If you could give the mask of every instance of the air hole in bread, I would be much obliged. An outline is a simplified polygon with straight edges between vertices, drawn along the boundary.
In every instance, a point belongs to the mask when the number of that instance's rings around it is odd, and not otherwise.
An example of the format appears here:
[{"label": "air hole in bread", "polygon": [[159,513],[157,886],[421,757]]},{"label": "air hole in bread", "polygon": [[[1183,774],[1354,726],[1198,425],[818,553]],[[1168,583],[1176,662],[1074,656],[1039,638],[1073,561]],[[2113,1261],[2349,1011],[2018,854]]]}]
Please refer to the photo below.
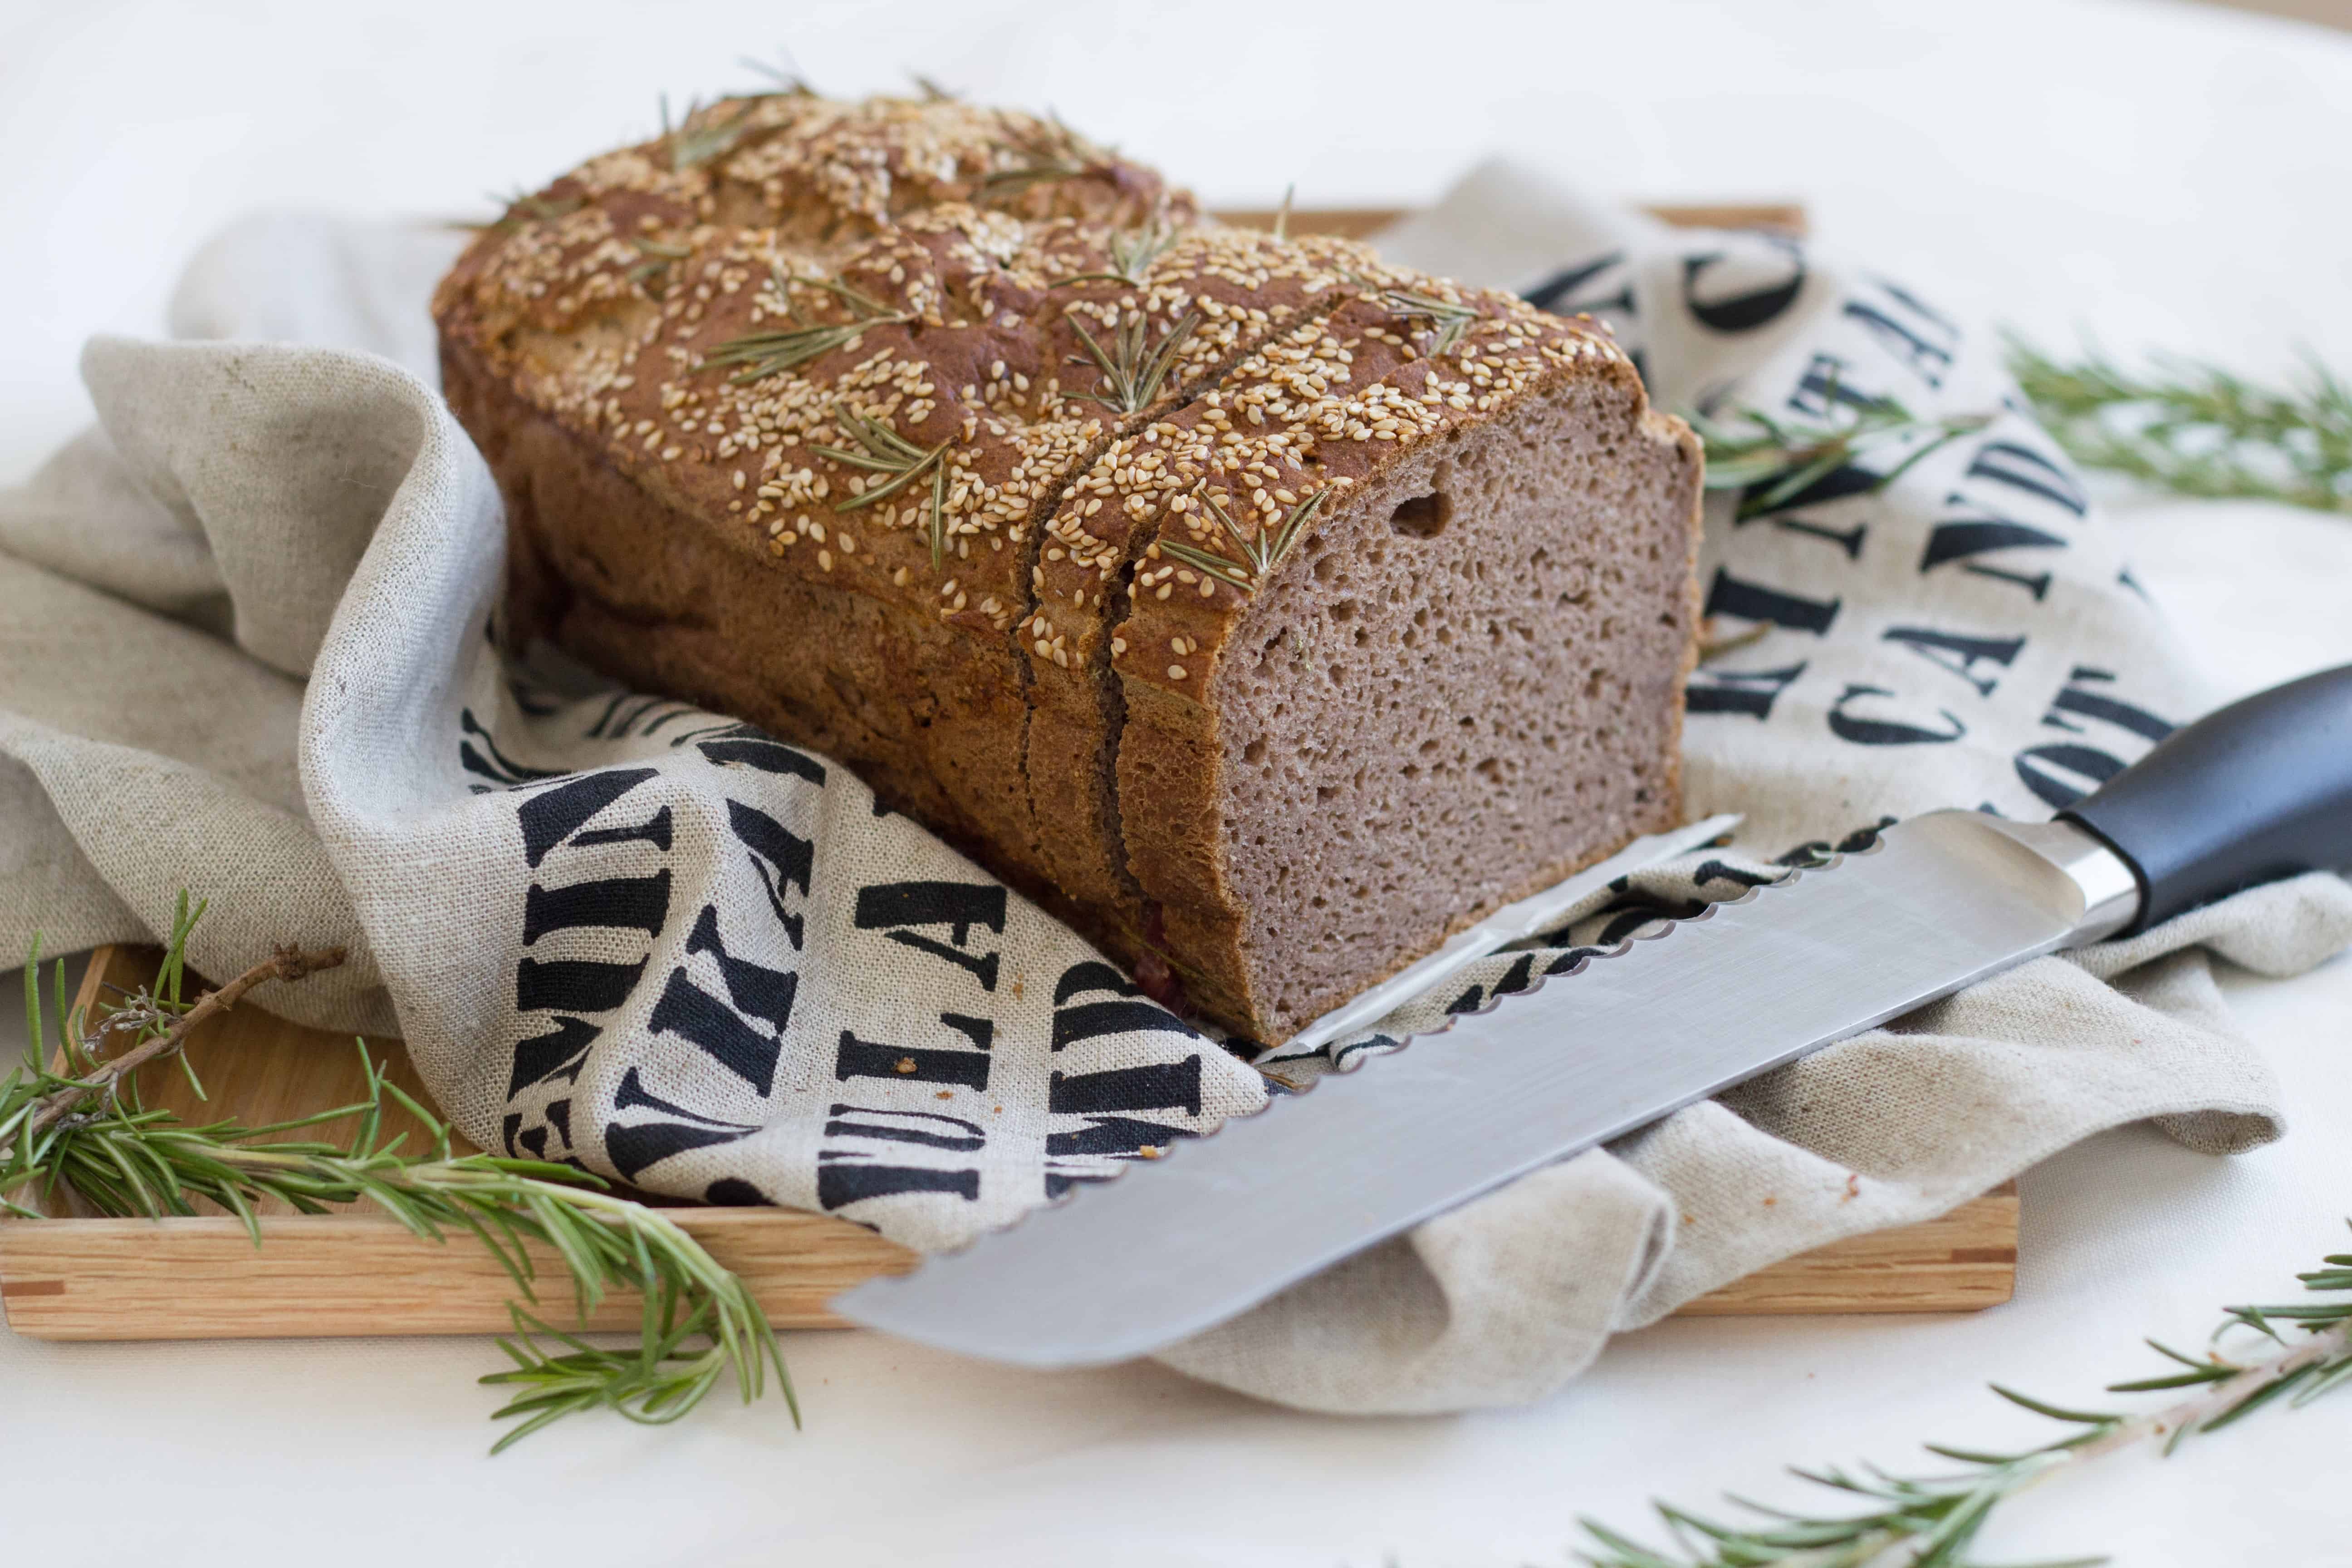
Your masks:
[{"label": "air hole in bread", "polygon": [[1433,538],[1441,532],[1451,520],[1452,506],[1450,498],[1442,490],[1408,499],[1395,507],[1391,519],[1391,529],[1399,534],[1422,539]]}]

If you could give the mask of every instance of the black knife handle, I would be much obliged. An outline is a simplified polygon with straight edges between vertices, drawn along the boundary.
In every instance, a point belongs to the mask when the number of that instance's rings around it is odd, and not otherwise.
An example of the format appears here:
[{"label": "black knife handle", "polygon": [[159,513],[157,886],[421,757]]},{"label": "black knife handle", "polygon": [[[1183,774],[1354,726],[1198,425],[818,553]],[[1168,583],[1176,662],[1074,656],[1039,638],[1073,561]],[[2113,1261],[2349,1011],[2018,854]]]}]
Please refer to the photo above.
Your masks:
[{"label": "black knife handle", "polygon": [[2176,731],[2093,794],[2059,814],[2096,834],[2128,862],[2143,898],[2137,917],[2119,935],[2132,934],[2246,887],[2308,871],[2352,868],[2352,665],[2282,684],[2232,703]]}]

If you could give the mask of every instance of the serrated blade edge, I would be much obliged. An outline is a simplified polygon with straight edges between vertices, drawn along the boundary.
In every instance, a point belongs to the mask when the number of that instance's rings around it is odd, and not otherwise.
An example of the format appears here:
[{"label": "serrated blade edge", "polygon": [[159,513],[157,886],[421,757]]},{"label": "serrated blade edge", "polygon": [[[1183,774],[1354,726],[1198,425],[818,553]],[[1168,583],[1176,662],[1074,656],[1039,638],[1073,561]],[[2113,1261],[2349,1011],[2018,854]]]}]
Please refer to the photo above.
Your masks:
[{"label": "serrated blade edge", "polygon": [[2063,942],[2085,912],[2083,890],[2061,869],[1974,813],[1939,812],[1890,828],[1875,847],[1747,894],[1455,1020],[1450,1027],[1172,1150],[1169,1158],[1091,1187],[903,1277],[870,1281],[835,1299],[831,1309],[854,1322],[962,1353],[1037,1367],[1097,1364],[1141,1355],[1224,1321],[1327,1266],[1529,1171],[1619,1135],[1833,1040],[1864,1030]]}]

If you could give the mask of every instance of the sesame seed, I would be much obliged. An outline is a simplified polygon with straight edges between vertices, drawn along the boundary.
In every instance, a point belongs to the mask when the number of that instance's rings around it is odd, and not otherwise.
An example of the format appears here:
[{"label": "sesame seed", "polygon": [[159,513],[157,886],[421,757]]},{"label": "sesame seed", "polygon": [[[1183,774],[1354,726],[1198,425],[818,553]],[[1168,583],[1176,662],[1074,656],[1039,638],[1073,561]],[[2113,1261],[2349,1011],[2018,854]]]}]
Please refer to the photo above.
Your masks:
[{"label": "sesame seed", "polygon": [[1168,667],[1168,675],[1170,679],[1181,681],[1187,678],[1187,670],[1181,664],[1172,664]]}]

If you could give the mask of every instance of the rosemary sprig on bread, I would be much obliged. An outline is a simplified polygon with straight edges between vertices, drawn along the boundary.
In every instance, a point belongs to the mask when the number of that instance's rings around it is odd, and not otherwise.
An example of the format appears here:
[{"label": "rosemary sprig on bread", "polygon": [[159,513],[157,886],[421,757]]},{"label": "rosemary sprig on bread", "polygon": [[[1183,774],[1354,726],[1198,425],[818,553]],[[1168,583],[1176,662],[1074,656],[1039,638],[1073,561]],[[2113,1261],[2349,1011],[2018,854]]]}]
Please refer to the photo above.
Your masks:
[{"label": "rosemary sprig on bread", "polygon": [[749,127],[748,121],[759,103],[757,97],[736,100],[731,113],[720,116],[715,104],[708,112],[698,102],[689,102],[685,117],[673,128],[667,94],[660,98],[661,137],[669,149],[673,170],[680,172],[706,163],[731,151]]},{"label": "rosemary sprig on bread", "polygon": [[1108,238],[1105,247],[1112,265],[1107,269],[1080,273],[1055,280],[1052,287],[1060,289],[1095,280],[1140,288],[1151,265],[1169,250],[1183,233],[1160,215],[1136,228],[1116,232]]},{"label": "rosemary sprig on bread", "polygon": [[[797,279],[788,277],[779,266],[772,270],[772,291],[793,325],[779,331],[752,333],[721,342],[704,358],[705,368],[740,367],[730,380],[738,384],[760,381],[794,368],[854,342],[871,327],[908,322],[914,319],[909,312],[897,311],[836,279]],[[850,321],[816,324],[802,321],[790,292],[796,283],[823,289],[842,301],[852,312]]]},{"label": "rosemary sprig on bread", "polygon": [[1163,535],[1155,542],[1161,553],[1250,593],[1275,573],[1326,498],[1326,491],[1317,491],[1289,509],[1278,526],[1245,534],[1217,498],[1203,486],[1192,492],[1214,518],[1239,557],[1238,562]]},{"label": "rosemary sprig on bread", "polygon": [[861,509],[897,495],[928,471],[932,479],[929,512],[929,531],[934,571],[943,569],[947,538],[944,505],[946,468],[943,458],[952,441],[945,441],[927,449],[906,440],[888,426],[865,416],[843,409],[835,414],[836,422],[858,443],[858,451],[826,446],[813,446],[814,452],[851,467],[892,476],[885,482],[834,502],[834,511],[842,512]]},{"label": "rosemary sprig on bread", "polygon": [[[1084,344],[1100,375],[1097,391],[1075,395],[1122,415],[1138,415],[1157,400],[1187,340],[1201,322],[1199,310],[1189,310],[1156,341],[1150,339],[1148,317],[1139,308],[1119,312],[1109,350],[1088,330],[1076,307],[1070,309],[1069,322]],[[1072,355],[1070,363],[1082,365],[1087,362]]]},{"label": "rosemary sprig on bread", "polygon": [[1470,325],[1479,320],[1480,312],[1475,306],[1446,300],[1429,294],[1396,288],[1382,289],[1382,300],[1396,314],[1410,319],[1427,320],[1433,336],[1427,352],[1433,356],[1444,356],[1457,347]]},{"label": "rosemary sprig on bread", "polygon": [[1100,173],[1109,166],[1108,155],[1053,115],[1044,121],[1024,123],[1009,116],[1002,116],[1001,165],[981,180],[978,194],[984,198],[1018,195],[1039,184],[1055,183]]}]

